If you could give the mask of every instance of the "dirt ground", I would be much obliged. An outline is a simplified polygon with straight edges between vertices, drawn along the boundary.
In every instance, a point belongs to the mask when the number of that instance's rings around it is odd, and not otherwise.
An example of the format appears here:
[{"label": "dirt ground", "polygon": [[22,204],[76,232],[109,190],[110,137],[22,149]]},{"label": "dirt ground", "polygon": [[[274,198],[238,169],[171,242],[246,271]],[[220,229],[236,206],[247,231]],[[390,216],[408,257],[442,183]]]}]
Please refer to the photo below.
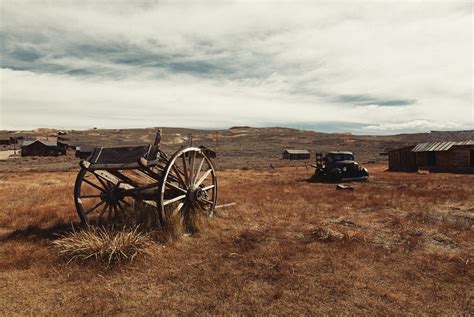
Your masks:
[{"label": "dirt ground", "polygon": [[15,154],[15,151],[13,150],[3,150],[5,151],[0,151],[0,160],[5,160],[9,159],[10,156]]},{"label": "dirt ground", "polygon": [[336,191],[334,184],[316,184],[306,182],[312,172],[304,167],[293,167],[253,170],[228,170],[219,172],[219,204],[237,202],[235,206],[219,210],[208,226],[198,235],[154,246],[153,256],[136,259],[133,263],[110,267],[93,263],[67,263],[51,245],[59,233],[69,230],[78,219],[73,206],[72,189],[76,171],[0,173],[0,315],[58,315],[125,314],[195,315],[266,314],[279,315],[354,314],[383,315],[417,314],[469,315],[474,313],[474,243],[474,175],[401,173],[385,173],[385,165],[368,164],[371,177],[368,182],[353,184],[354,191]]}]

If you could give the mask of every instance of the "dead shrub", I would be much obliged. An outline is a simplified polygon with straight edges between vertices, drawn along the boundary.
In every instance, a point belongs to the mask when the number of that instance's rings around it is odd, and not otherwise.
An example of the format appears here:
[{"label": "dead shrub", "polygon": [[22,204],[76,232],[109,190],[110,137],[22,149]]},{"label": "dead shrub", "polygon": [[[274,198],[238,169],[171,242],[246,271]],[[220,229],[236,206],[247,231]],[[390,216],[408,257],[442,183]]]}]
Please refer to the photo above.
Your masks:
[{"label": "dead shrub", "polygon": [[153,242],[151,240],[149,234],[141,232],[138,227],[132,228],[123,228],[120,230],[112,228],[96,227],[87,227],[86,229],[78,231],[74,230],[61,236],[53,242],[60,255],[68,259],[68,263],[72,261],[80,261],[93,260],[104,263],[108,265],[126,261],[131,262],[139,255],[150,255]]},{"label": "dead shrub", "polygon": [[314,229],[313,230],[311,234],[313,238],[319,241],[328,242],[340,241],[344,239],[345,235],[344,234],[337,231],[329,228],[318,227]]}]

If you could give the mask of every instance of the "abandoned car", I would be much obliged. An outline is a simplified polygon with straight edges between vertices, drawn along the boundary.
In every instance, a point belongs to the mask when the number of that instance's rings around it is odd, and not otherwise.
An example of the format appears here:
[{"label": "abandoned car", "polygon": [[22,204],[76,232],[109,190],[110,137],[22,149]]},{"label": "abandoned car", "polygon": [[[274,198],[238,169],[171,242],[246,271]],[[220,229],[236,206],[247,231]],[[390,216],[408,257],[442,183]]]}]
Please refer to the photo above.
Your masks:
[{"label": "abandoned car", "polygon": [[322,153],[316,153],[316,164],[311,166],[316,167],[315,173],[310,180],[317,181],[344,182],[348,181],[367,180],[369,176],[368,170],[354,161],[354,156],[352,152],[344,151],[334,151],[332,152],[328,152],[324,157]]}]

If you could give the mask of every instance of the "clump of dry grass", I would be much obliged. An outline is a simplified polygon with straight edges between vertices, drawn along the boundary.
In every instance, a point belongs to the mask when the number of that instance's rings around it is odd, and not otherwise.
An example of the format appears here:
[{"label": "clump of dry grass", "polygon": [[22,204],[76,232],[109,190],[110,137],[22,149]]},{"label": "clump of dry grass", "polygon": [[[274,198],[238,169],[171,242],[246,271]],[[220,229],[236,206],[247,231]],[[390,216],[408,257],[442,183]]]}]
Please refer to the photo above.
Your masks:
[{"label": "clump of dry grass", "polygon": [[343,240],[346,236],[344,234],[332,229],[328,228],[320,227],[316,227],[312,232],[312,237],[317,240],[326,242],[339,241]]},{"label": "clump of dry grass", "polygon": [[79,231],[74,230],[62,236],[53,242],[60,255],[69,259],[68,263],[72,261],[83,261],[91,259],[108,264],[108,265],[125,261],[132,261],[137,255],[150,255],[152,244],[149,234],[141,232],[138,227],[129,229],[125,228],[118,230],[113,228],[93,227],[89,227]]}]

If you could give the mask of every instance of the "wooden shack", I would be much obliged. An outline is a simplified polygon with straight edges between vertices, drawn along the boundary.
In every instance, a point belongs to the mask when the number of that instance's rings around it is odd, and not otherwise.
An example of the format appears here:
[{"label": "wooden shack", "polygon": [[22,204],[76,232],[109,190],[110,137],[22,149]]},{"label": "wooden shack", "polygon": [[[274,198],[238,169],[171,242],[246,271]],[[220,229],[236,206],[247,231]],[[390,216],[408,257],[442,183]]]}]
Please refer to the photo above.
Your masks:
[{"label": "wooden shack", "polygon": [[282,155],[283,159],[288,160],[309,160],[310,158],[310,152],[307,150],[301,150],[285,149]]},{"label": "wooden shack", "polygon": [[406,172],[414,172],[418,170],[416,163],[415,153],[412,151],[415,145],[405,147],[396,149],[392,149],[388,151],[389,167],[389,171]]},{"label": "wooden shack", "polygon": [[11,144],[9,137],[8,139],[0,139],[0,145],[5,145],[7,146]]},{"label": "wooden shack", "polygon": [[62,144],[58,144],[58,142],[45,141],[41,140],[35,140],[31,141],[24,141],[21,147],[21,156],[57,156],[66,154],[66,147]]},{"label": "wooden shack", "polygon": [[453,141],[433,142],[421,143],[415,146],[412,150],[415,154],[416,165],[420,169],[426,169],[435,172],[453,172],[474,173],[474,140],[469,140],[465,141]]}]

